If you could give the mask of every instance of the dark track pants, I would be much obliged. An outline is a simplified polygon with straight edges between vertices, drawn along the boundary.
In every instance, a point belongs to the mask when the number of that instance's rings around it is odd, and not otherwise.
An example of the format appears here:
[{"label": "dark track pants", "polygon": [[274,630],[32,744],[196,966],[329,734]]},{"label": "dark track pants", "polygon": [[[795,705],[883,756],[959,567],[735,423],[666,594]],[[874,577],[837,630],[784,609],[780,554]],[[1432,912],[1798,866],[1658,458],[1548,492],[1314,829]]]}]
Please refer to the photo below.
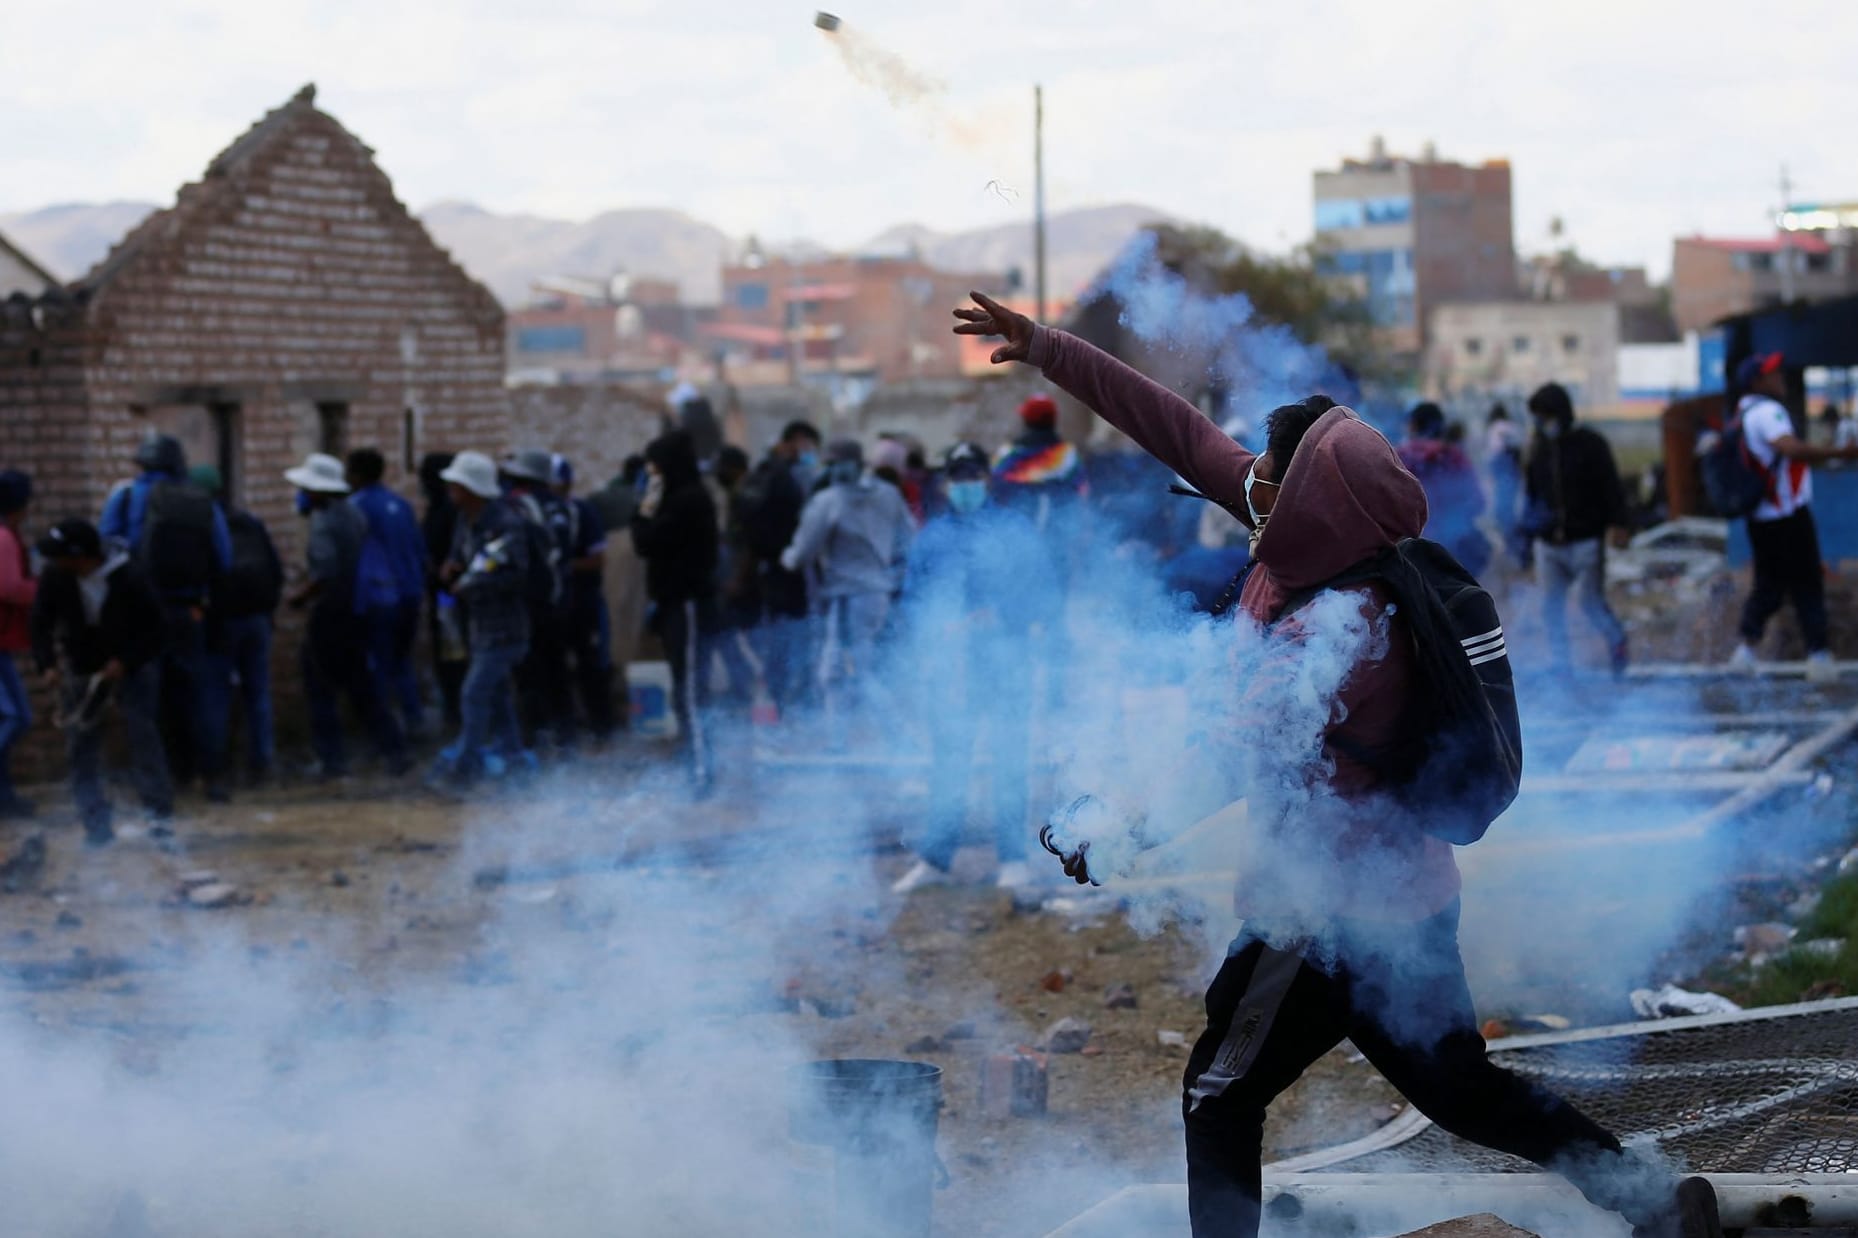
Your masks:
[{"label": "dark track pants", "polygon": [[1322,968],[1253,936],[1241,936],[1206,994],[1208,1025],[1190,1055],[1183,1096],[1191,1221],[1194,1238],[1251,1238],[1258,1233],[1261,1191],[1260,1155],[1266,1106],[1345,1036],[1425,1115],[1456,1136],[1524,1158],[1567,1176],[1594,1202],[1640,1222],[1668,1203],[1675,1182],[1621,1150],[1615,1138],[1564,1101],[1486,1060],[1457,945],[1458,906],[1417,924],[1337,924],[1330,958]]},{"label": "dark track pants", "polygon": [[712,631],[716,620],[712,599],[696,599],[659,605],[655,613],[656,630],[663,645],[673,682],[672,703],[679,729],[679,742],[683,746],[692,788],[707,793],[715,777],[713,741],[709,729],[709,670],[713,653]]},{"label": "dark track pants", "polygon": [[347,772],[347,755],[338,699],[346,695],[373,738],[377,751],[391,770],[406,761],[405,734],[381,697],[368,664],[364,626],[343,604],[331,603],[311,609],[299,654],[313,745],[325,774],[333,776]]},{"label": "dark track pants", "polygon": [[1750,645],[1759,642],[1769,619],[1778,612],[1786,599],[1792,600],[1808,652],[1818,652],[1828,648],[1828,624],[1824,593],[1824,574],[1816,527],[1810,508],[1802,508],[1790,516],[1776,520],[1747,521],[1754,569],[1753,587],[1745,603],[1739,628],[1742,639]]}]

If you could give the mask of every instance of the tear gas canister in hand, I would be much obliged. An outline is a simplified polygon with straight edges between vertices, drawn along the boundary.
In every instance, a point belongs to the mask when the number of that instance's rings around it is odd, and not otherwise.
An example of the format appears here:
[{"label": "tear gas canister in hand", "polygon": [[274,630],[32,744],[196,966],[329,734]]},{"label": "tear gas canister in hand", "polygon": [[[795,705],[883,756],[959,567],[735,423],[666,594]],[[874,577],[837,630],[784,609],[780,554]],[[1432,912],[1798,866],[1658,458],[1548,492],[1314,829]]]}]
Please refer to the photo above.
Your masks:
[{"label": "tear gas canister in hand", "polygon": [[1143,848],[1137,837],[1137,824],[1129,815],[1098,796],[1086,794],[1078,797],[1053,815],[1041,829],[1039,837],[1043,847],[1064,862],[1067,873],[1082,884],[1101,885],[1104,878],[1122,873]]}]

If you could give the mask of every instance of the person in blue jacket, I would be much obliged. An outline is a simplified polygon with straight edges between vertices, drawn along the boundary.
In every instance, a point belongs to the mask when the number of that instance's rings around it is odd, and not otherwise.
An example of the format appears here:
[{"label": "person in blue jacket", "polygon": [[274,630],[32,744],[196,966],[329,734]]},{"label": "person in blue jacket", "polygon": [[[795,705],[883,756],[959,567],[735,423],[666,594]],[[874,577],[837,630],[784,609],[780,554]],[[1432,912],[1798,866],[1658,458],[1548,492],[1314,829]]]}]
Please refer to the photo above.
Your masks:
[{"label": "person in blue jacket", "polygon": [[418,631],[426,583],[425,540],[413,505],[383,484],[385,461],[381,451],[364,447],[348,454],[345,471],[352,490],[348,501],[366,517],[369,532],[363,548],[356,598],[370,664],[386,701],[399,709],[404,730],[412,740],[425,734],[425,710],[412,652]]},{"label": "person in blue jacket", "polygon": [[945,881],[963,833],[978,742],[984,737],[992,763],[984,812],[994,836],[1000,888],[1023,886],[1032,879],[1025,858],[1030,834],[1031,716],[1042,633],[1036,632],[1061,581],[1050,544],[1042,542],[1032,519],[1015,508],[992,502],[989,457],[977,443],[961,442],[949,450],[944,463],[945,509],[931,519],[912,545],[903,595],[905,654],[896,663],[915,668],[922,678],[912,688],[929,726],[933,752],[930,805],[923,831],[913,844],[921,859],[892,887],[898,894]]}]

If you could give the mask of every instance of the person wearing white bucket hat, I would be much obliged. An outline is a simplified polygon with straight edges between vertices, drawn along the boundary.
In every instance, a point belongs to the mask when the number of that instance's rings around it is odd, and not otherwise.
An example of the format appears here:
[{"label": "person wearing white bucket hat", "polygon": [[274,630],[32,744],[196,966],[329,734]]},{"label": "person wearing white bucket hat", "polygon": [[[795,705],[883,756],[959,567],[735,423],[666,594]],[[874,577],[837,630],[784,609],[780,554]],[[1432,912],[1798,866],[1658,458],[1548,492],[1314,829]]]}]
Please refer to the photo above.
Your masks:
[{"label": "person wearing white bucket hat", "polygon": [[512,686],[512,673],[528,652],[531,634],[528,600],[528,544],[521,516],[500,495],[497,465],[483,453],[463,450],[439,475],[457,514],[450,551],[440,570],[440,587],[456,599],[464,613],[469,662],[460,690],[460,735],[440,753],[428,782],[468,785],[481,774],[500,775],[509,760],[529,760],[523,751]]},{"label": "person wearing white bucket hat", "polygon": [[342,462],[332,455],[314,452],[307,457],[304,463],[296,468],[285,470],[284,477],[301,491],[310,494],[347,494],[350,490]]},{"label": "person wearing white bucket hat", "polygon": [[318,773],[325,778],[343,777],[348,770],[338,698],[344,692],[367,725],[389,773],[402,774],[408,765],[403,731],[381,700],[367,664],[364,635],[355,604],[355,581],[368,528],[364,514],[345,500],[349,487],[341,460],[317,452],[283,475],[298,490],[297,509],[309,518],[306,578],[287,598],[293,609],[310,608],[300,658]]},{"label": "person wearing white bucket hat", "polygon": [[473,451],[461,451],[440,474],[441,481],[460,488],[481,501],[495,500],[501,496],[497,466],[487,455]]}]

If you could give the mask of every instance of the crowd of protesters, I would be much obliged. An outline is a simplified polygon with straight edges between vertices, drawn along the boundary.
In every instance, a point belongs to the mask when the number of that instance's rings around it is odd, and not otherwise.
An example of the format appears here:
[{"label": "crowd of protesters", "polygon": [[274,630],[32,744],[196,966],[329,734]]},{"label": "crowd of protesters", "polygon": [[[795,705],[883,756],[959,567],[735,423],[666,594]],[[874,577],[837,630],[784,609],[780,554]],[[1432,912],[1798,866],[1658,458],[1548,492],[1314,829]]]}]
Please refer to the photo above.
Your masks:
[{"label": "crowd of protesters", "polygon": [[[272,678],[279,609],[297,611],[295,665],[313,762],[288,774],[329,781],[348,776],[357,738],[390,777],[409,772],[420,740],[438,745],[424,778],[441,791],[523,776],[609,738],[629,721],[625,666],[655,637],[670,675],[670,701],[693,792],[706,795],[716,780],[712,727],[721,705],[763,722],[818,717],[825,748],[844,749],[851,725],[882,689],[875,667],[901,597],[925,579],[916,546],[937,561],[960,562],[958,529],[976,524],[992,493],[1001,496],[1028,546],[1061,503],[1084,493],[1081,457],[1055,434],[1056,406],[1042,396],[1026,402],[1023,437],[1001,452],[998,470],[980,444],[959,444],[942,471],[902,437],[827,442],[810,422],[789,423],[761,461],[724,443],[689,392],[679,416],[611,481],[577,496],[571,459],[529,449],[498,459],[474,450],[426,456],[417,473],[423,511],[385,484],[386,462],[378,449],[311,455],[284,473],[303,524],[301,562],[285,563],[264,520],[232,504],[216,467],[190,464],[175,437],[153,434],[135,452],[136,476],[112,489],[95,520],[68,516],[28,536],[31,477],[0,471],[0,815],[28,819],[36,808],[13,788],[7,756],[32,724],[30,676],[49,688],[86,837],[104,846],[119,830],[99,769],[107,736],[120,718],[141,833],[168,835],[179,794],[194,786],[216,804],[280,775]],[[1043,588],[1023,594],[1047,621],[1055,614]],[[712,705],[711,685],[726,685],[727,700]]]},{"label": "crowd of protesters", "polygon": [[[787,722],[822,754],[852,745],[859,720],[904,712],[947,722],[926,732],[937,769],[959,773],[973,757],[977,712],[959,703],[977,692],[1026,705],[986,713],[1006,820],[1023,817],[1025,735],[1036,696],[1062,687],[1070,576],[1085,570],[1084,523],[1143,525],[1169,588],[1208,611],[1252,551],[1241,527],[1196,503],[1130,501],[1166,490],[1126,455],[1087,457],[1058,432],[1058,406],[1045,394],[1024,400],[1017,438],[996,450],[964,441],[935,460],[905,436],[829,440],[807,420],[788,423],[759,460],[724,442],[706,402],[691,388],[661,434],[610,479],[577,490],[573,461],[543,450],[428,455],[418,467],[419,506],[388,487],[379,450],[311,456],[285,473],[305,525],[303,562],[284,564],[263,521],[230,503],[218,469],[189,465],[177,440],[155,434],[136,451],[137,476],[112,490],[95,522],[64,518],[28,539],[29,477],[0,472],[0,815],[30,816],[3,759],[31,723],[27,678],[35,671],[54,691],[81,816],[93,841],[111,838],[111,811],[97,772],[104,720],[120,716],[147,829],[165,831],[180,789],[218,802],[277,773],[271,650],[280,606],[303,612],[295,660],[317,779],[344,778],[358,736],[387,774],[407,773],[423,740],[432,742],[427,784],[448,791],[527,775],[606,741],[631,718],[625,667],[660,648],[690,790],[701,797],[716,784],[718,724]],[[1626,632],[1605,601],[1604,556],[1630,523],[1619,474],[1606,439],[1578,422],[1569,391],[1551,382],[1529,396],[1526,430],[1500,405],[1490,411],[1477,451],[1436,403],[1412,407],[1395,451],[1427,495],[1426,532],[1478,576],[1497,563],[1535,572],[1553,666],[1569,665],[1568,594],[1605,641],[1615,673],[1627,664]],[[923,710],[899,702],[885,649],[934,610],[949,633],[1003,628],[1039,634],[1008,659],[984,643],[945,642],[949,662]],[[1814,639],[1823,630],[1810,591],[1770,564],[1742,625],[1748,641],[1790,588]],[[943,875],[961,809],[938,807],[905,888]],[[1003,879],[1018,879],[1022,852],[1002,834]]]}]

